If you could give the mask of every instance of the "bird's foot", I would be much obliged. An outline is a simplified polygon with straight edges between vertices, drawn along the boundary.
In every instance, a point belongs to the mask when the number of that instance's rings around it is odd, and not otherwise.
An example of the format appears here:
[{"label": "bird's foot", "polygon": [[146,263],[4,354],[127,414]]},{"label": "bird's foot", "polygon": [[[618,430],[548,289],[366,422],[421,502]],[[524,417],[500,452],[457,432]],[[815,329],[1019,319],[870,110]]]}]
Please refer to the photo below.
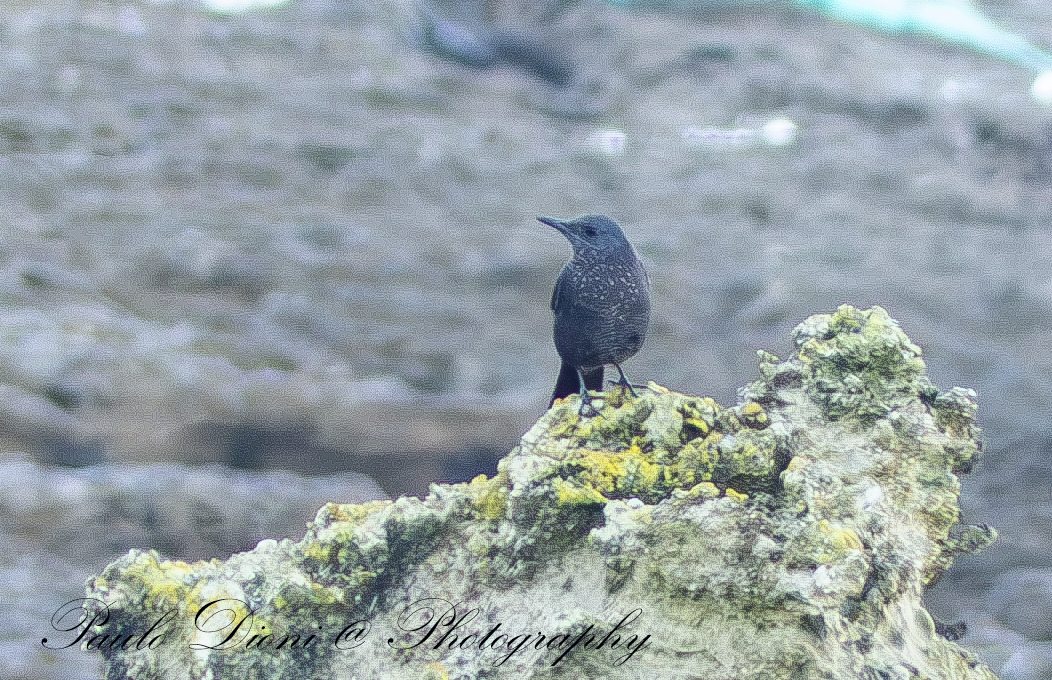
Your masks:
[{"label": "bird's foot", "polygon": [[635,388],[646,389],[647,385],[634,384],[629,381],[619,364],[615,363],[614,366],[619,370],[619,378],[616,382],[612,382],[612,384],[619,385],[627,389],[633,397],[638,398],[638,394]]},{"label": "bird's foot", "polygon": [[593,397],[586,391],[581,393],[581,400],[579,410],[579,415],[583,417],[595,417],[600,415],[599,411],[592,402],[596,399],[602,400],[602,397]]},{"label": "bird's foot", "polygon": [[647,385],[641,384],[631,383],[627,381],[616,380],[618,381],[610,381],[610,385],[615,386],[619,386],[627,389],[632,396],[638,398],[639,394],[635,391],[638,389],[649,389]]}]

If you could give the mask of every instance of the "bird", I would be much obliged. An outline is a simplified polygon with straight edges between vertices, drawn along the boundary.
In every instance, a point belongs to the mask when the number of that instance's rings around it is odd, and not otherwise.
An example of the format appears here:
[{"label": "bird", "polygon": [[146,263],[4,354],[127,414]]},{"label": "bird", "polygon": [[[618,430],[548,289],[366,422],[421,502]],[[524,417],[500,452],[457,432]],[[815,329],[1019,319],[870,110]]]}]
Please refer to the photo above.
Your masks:
[{"label": "bird", "polygon": [[565,236],[573,247],[573,256],[562,269],[552,292],[551,307],[554,317],[553,340],[561,360],[561,367],[549,408],[559,399],[577,392],[581,397],[580,415],[597,415],[589,390],[602,391],[604,366],[613,365],[619,372],[618,383],[628,389],[633,396],[638,396],[620,364],[636,354],[642,346],[649,326],[650,308],[650,281],[639,256],[617,223],[606,215],[587,215],[576,219],[564,221],[548,217],[537,217],[540,222],[554,228]]}]

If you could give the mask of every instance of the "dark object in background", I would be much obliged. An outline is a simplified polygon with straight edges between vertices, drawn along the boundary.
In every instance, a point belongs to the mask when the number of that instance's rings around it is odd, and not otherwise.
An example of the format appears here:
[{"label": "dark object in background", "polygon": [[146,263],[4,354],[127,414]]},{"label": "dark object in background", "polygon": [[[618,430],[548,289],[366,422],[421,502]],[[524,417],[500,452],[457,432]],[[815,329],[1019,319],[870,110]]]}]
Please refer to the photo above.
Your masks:
[{"label": "dark object in background", "polygon": [[576,69],[571,61],[559,52],[559,45],[542,39],[535,39],[523,34],[471,22],[452,19],[422,9],[418,39],[422,47],[441,57],[473,68],[488,69],[503,65],[519,68],[557,87],[567,87],[574,81]]},{"label": "dark object in background", "polygon": [[496,67],[498,60],[497,52],[492,43],[492,37],[481,30],[473,31],[461,22],[425,14],[418,38],[422,47],[443,58],[454,61],[470,67],[484,69]]},{"label": "dark object in background", "polygon": [[535,41],[523,36],[500,30],[493,36],[492,45],[500,60],[509,65],[520,68],[560,88],[569,86],[574,79],[574,66],[562,55],[557,52],[558,46],[550,43]]},{"label": "dark object in background", "polygon": [[938,620],[934,620],[935,628],[936,633],[947,640],[955,642],[962,638],[968,629],[966,622],[962,621],[951,624],[944,623]]},{"label": "dark object in background", "polygon": [[67,438],[53,437],[45,437],[41,443],[40,452],[40,460],[47,464],[64,467],[79,468],[102,464],[106,461],[105,449],[103,445],[93,441],[87,441],[77,437],[71,436]]},{"label": "dark object in background", "polygon": [[551,305],[554,315],[554,339],[562,364],[551,402],[579,391],[581,395],[581,414],[591,405],[588,390],[602,389],[603,365],[613,364],[619,371],[619,384],[633,389],[620,366],[621,362],[636,354],[645,339],[650,315],[649,279],[635,250],[614,221],[603,215],[589,215],[567,222],[545,217],[537,218],[566,236],[574,250],[573,256],[560,273],[553,292]]}]

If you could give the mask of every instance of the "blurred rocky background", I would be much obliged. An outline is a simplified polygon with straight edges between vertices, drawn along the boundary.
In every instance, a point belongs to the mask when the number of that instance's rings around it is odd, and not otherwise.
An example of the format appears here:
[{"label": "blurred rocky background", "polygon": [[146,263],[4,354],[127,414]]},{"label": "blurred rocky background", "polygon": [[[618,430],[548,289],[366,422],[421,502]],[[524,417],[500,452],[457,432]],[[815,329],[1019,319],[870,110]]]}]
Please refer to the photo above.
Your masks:
[{"label": "blurred rocky background", "polygon": [[[785,354],[796,322],[844,303],[885,306],[924,350],[935,383],[977,388],[986,442],[984,463],[964,480],[965,521],[994,524],[1002,538],[982,555],[964,557],[930,595],[930,605],[944,623],[967,622],[964,640],[1007,679],[1052,678],[1052,200],[1052,110],[1029,95],[1033,72],[920,36],[882,34],[778,2],[625,10],[601,3],[307,0],[231,14],[186,1],[10,0],[0,16],[0,539],[0,678],[95,678],[94,656],[41,648],[52,611],[81,592],[83,579],[129,546],[154,546],[184,559],[226,555],[268,536],[295,536],[321,503],[425,492],[429,481],[458,481],[489,471],[544,409],[559,365],[550,336],[549,291],[570,247],[533,216],[604,212],[618,220],[650,264],[655,315],[645,348],[628,364],[629,376],[729,402],[755,374],[755,349]],[[1039,45],[1052,46],[1052,11],[1041,1],[985,0],[977,5],[991,19]]]}]

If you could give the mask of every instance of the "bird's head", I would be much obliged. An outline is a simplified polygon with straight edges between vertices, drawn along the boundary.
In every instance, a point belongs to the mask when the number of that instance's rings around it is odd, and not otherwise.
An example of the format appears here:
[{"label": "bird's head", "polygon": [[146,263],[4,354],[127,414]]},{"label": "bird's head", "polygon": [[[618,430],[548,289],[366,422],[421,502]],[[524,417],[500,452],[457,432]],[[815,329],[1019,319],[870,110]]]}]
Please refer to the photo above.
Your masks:
[{"label": "bird's head", "polygon": [[576,253],[585,252],[590,250],[599,251],[615,250],[629,245],[619,225],[608,217],[601,215],[587,215],[567,222],[547,217],[537,217],[539,221],[554,228],[564,235],[571,243]]}]

